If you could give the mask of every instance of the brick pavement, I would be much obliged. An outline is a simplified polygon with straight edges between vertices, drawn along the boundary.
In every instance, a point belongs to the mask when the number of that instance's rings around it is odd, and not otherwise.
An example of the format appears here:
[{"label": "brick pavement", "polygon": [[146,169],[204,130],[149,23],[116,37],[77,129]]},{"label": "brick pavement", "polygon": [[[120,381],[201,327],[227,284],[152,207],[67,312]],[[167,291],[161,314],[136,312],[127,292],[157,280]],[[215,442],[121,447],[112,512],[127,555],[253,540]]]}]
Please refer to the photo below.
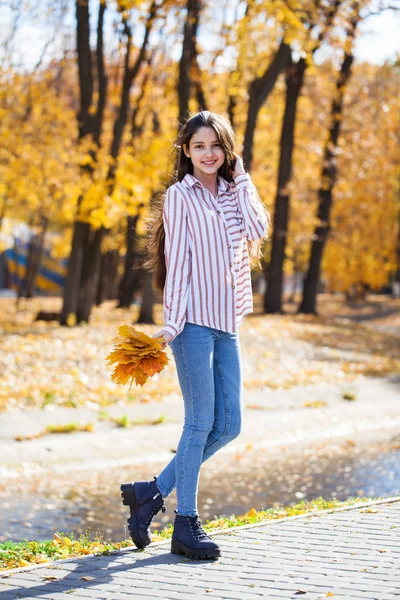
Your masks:
[{"label": "brick pavement", "polygon": [[143,551],[129,549],[110,556],[86,557],[57,562],[24,570],[17,570],[0,579],[0,600],[24,598],[119,600],[130,598],[174,600],[193,600],[204,598],[223,600],[294,599],[301,597],[307,599],[328,598],[376,600],[393,600],[400,597],[400,497],[371,503],[349,509],[273,521],[260,525],[243,527],[212,535],[222,547],[222,557],[214,561],[194,561],[170,554],[170,541],[154,544]]}]

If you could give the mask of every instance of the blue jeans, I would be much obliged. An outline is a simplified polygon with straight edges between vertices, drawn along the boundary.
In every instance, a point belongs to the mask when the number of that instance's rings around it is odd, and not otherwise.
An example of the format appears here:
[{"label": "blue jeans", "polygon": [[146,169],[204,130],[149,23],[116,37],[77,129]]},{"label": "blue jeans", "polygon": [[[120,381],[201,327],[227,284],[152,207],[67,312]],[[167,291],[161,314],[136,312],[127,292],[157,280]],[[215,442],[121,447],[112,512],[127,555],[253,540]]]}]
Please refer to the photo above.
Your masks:
[{"label": "blue jeans", "polygon": [[225,332],[217,329],[186,322],[184,328],[169,345],[173,352],[179,381],[183,397],[185,414],[182,435],[179,442],[176,454],[157,478],[157,484],[163,497],[167,496],[177,487],[177,514],[198,516],[197,505],[198,484],[201,464],[229,442],[238,436],[241,430],[243,405],[242,400],[242,366],[238,333]]}]

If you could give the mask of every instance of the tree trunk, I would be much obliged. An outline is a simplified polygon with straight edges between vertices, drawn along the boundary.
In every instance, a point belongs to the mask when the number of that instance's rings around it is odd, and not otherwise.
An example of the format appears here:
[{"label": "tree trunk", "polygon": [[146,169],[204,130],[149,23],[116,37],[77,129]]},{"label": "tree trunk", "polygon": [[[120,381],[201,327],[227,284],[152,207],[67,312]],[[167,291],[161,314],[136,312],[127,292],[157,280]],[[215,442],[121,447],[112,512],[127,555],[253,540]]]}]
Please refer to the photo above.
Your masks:
[{"label": "tree trunk", "polygon": [[119,269],[120,257],[118,249],[114,249],[102,255],[100,277],[96,301],[97,306],[101,304],[105,300],[114,300],[118,295],[117,281],[119,276]]},{"label": "tree trunk", "polygon": [[32,279],[37,252],[38,242],[38,238],[36,235],[32,235],[30,239],[27,252],[26,263],[26,267],[25,276],[18,287],[17,294],[18,298],[27,298],[28,281]]},{"label": "tree trunk", "polygon": [[237,95],[230,94],[229,96],[228,103],[227,111],[228,115],[228,120],[229,120],[231,124],[233,129],[235,128],[235,110],[237,103]]},{"label": "tree trunk", "polygon": [[154,292],[152,284],[152,274],[149,270],[145,270],[143,277],[144,282],[143,289],[143,294],[140,313],[138,318],[137,323],[143,323],[154,324],[153,313],[154,296]]},{"label": "tree trunk", "polygon": [[271,63],[262,76],[256,79],[250,84],[249,91],[249,98],[247,120],[244,139],[243,152],[243,159],[245,167],[250,172],[252,165],[254,137],[258,115],[262,106],[271,92],[280,73],[283,71],[291,57],[291,50],[289,45],[282,41]]},{"label": "tree trunk", "polygon": [[[321,179],[321,183],[318,193],[319,203],[317,217],[320,224],[315,228],[308,271],[304,283],[302,300],[299,309],[299,313],[316,314],[316,302],[323,252],[330,227],[330,216],[333,199],[333,188],[336,182],[337,172],[336,154],[341,123],[345,87],[351,74],[351,68],[354,56],[346,51],[336,86],[336,94],[332,104],[331,113],[331,125],[327,142],[325,146]],[[352,30],[348,37],[353,39],[358,20],[352,22]]]},{"label": "tree trunk", "polygon": [[131,307],[134,284],[136,275],[134,269],[135,257],[136,259],[135,250],[135,245],[137,237],[136,232],[136,228],[139,216],[129,216],[127,219],[127,229],[126,233],[127,249],[125,257],[124,272],[120,287],[120,292],[118,308],[127,308]]},{"label": "tree trunk", "polygon": [[72,315],[77,318],[78,304],[78,295],[80,287],[81,276],[85,249],[89,239],[90,231],[90,224],[80,221],[75,221],[74,228],[71,251],[68,263],[68,268],[64,291],[63,305],[60,320],[60,325],[68,325],[68,318]]},{"label": "tree trunk", "polygon": [[98,286],[96,296],[96,306],[99,306],[105,300],[106,296],[107,279],[108,271],[108,257],[109,253],[102,253],[100,263],[100,272]]},{"label": "tree trunk", "polygon": [[42,260],[44,249],[45,238],[49,221],[46,217],[42,217],[42,228],[40,234],[34,238],[34,250],[30,264],[28,262],[28,268],[27,272],[25,294],[26,298],[33,298],[36,279],[39,272]]},{"label": "tree trunk", "polygon": [[76,0],[77,39],[77,50],[80,96],[80,107],[78,116],[79,132],[79,139],[83,138],[87,135],[93,134],[94,128],[94,118],[89,112],[92,103],[93,95],[93,78],[90,43],[90,29],[89,0]]},{"label": "tree trunk", "polygon": [[104,58],[104,42],[103,37],[104,15],[106,8],[106,1],[99,3],[99,9],[97,29],[96,65],[98,81],[98,100],[94,123],[94,137],[97,147],[101,144],[100,136],[102,128],[103,116],[106,102],[108,79],[105,73]]},{"label": "tree trunk", "polygon": [[190,115],[189,110],[189,102],[191,95],[194,63],[197,62],[197,54],[196,43],[197,31],[202,3],[201,0],[187,0],[187,14],[184,27],[184,32],[182,49],[182,53],[179,65],[178,89],[179,111],[178,119],[179,127],[183,125]]},{"label": "tree trunk", "polygon": [[91,308],[95,302],[99,283],[101,260],[101,244],[105,231],[103,226],[93,231],[92,229],[89,241],[85,248],[82,269],[82,276],[78,299],[78,307],[76,315],[78,323],[84,322],[88,323],[90,319]]},{"label": "tree trunk", "polygon": [[[89,135],[99,145],[106,94],[107,82],[104,70],[103,28],[106,3],[102,1],[99,6],[97,33],[97,48],[96,53],[99,94],[96,113],[92,116],[91,109],[93,98],[93,75],[90,42],[90,20],[88,0],[76,0],[78,70],[80,93],[80,106],[78,115],[79,129],[79,140]],[[74,315],[78,324],[83,315],[85,321],[89,321],[90,309],[88,313],[86,295],[94,301],[93,292],[93,287],[98,276],[98,263],[99,257],[91,258],[92,264],[85,264],[85,257],[92,256],[93,249],[89,250],[86,246],[92,238],[97,238],[99,234],[91,234],[90,224],[80,221],[77,217],[75,221],[71,251],[68,263],[68,271],[64,291],[63,305],[59,322],[63,325],[68,325],[68,316]],[[78,202],[77,214],[78,216],[81,198]],[[81,289],[82,282],[88,288]],[[95,152],[91,151],[92,156],[95,157]]]},{"label": "tree trunk", "polygon": [[286,71],[286,101],[280,141],[280,156],[277,192],[275,200],[273,223],[274,223],[272,241],[271,257],[267,274],[267,284],[264,296],[264,313],[282,313],[283,275],[283,267],[287,238],[289,218],[289,200],[290,196],[288,185],[291,180],[295,125],[297,105],[303,83],[306,66],[306,61],[302,58],[296,63],[291,62]]}]

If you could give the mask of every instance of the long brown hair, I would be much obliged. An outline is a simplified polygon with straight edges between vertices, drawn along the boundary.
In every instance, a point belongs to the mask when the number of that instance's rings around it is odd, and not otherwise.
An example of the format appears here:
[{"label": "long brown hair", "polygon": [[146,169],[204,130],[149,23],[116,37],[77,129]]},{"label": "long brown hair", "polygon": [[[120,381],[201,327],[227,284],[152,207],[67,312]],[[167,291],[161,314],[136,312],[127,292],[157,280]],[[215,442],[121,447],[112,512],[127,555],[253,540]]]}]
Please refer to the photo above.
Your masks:
[{"label": "long brown hair", "polygon": [[[214,129],[225,155],[225,161],[218,171],[219,175],[229,182],[233,181],[231,170],[231,164],[235,157],[234,153],[235,137],[230,122],[218,114],[207,111],[202,111],[191,118],[183,125],[174,144],[177,149],[177,170],[170,185],[177,181],[182,181],[186,174],[193,174],[193,164],[190,158],[186,156],[182,149],[183,144],[188,149],[191,137],[202,127],[210,127]],[[142,267],[153,271],[153,286],[157,289],[163,291],[166,277],[166,268],[164,251],[165,245],[165,233],[163,219],[163,208],[165,197],[165,191],[152,201],[152,216],[148,221],[148,231],[146,247],[148,258]],[[262,256],[261,249],[262,240],[252,241],[248,240],[248,246],[251,265],[261,267],[260,260]]]}]

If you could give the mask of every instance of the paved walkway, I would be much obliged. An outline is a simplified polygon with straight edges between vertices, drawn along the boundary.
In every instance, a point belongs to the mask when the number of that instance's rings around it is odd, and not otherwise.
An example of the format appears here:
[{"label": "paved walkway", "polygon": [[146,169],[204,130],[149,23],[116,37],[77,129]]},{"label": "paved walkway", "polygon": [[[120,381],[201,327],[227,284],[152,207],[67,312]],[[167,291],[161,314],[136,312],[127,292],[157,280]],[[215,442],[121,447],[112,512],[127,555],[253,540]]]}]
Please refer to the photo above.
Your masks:
[{"label": "paved walkway", "polygon": [[300,597],[311,599],[331,597],[344,599],[393,600],[400,597],[400,497],[354,508],[316,515],[296,517],[254,526],[242,527],[212,536],[221,545],[222,557],[214,561],[194,561],[170,554],[170,541],[152,545],[144,551],[130,549],[110,556],[88,557],[67,560],[26,570],[18,570],[0,579],[0,600],[9,600],[17,598],[84,599],[88,598],[117,600],[129,598],[175,600],[194,600],[207,597],[220,600],[293,599]]}]

